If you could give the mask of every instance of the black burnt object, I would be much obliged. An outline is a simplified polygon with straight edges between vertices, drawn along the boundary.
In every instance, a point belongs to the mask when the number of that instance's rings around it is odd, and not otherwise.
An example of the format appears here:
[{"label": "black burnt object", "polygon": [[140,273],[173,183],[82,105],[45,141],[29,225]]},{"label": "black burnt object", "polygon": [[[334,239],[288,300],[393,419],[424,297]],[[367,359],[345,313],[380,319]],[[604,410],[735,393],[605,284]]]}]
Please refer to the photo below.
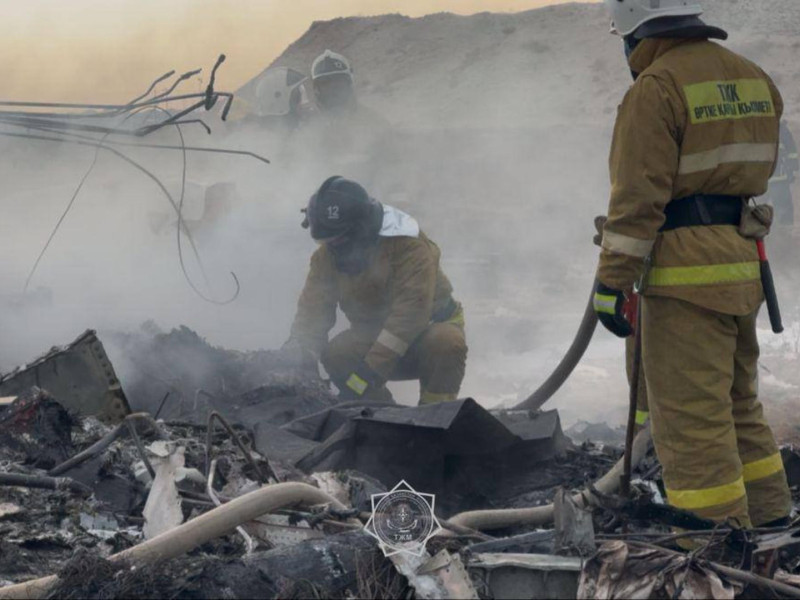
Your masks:
[{"label": "black burnt object", "polygon": [[571,443],[563,436],[557,411],[531,413],[527,411],[491,413],[471,399],[412,408],[386,405],[349,404],[324,410],[279,427],[265,423],[255,425],[255,447],[265,456],[286,461],[305,472],[334,471],[352,469],[373,477],[390,488],[404,480],[417,490],[439,495],[437,500],[445,515],[453,510],[485,505],[488,499],[496,500],[502,492],[502,482],[518,480],[520,475],[530,476],[563,454]]},{"label": "black burnt object", "polygon": [[119,380],[102,344],[94,330],[88,330],[67,346],[54,347],[44,355],[0,377],[0,396],[11,396],[18,395],[35,386],[44,389],[58,399],[59,403],[67,409],[83,416],[95,416],[106,422],[117,422],[131,412]]},{"label": "black burnt object", "polygon": [[77,420],[46,392],[34,386],[5,407],[0,407],[0,447],[23,464],[42,469],[48,469],[64,461],[74,453],[71,430]]}]

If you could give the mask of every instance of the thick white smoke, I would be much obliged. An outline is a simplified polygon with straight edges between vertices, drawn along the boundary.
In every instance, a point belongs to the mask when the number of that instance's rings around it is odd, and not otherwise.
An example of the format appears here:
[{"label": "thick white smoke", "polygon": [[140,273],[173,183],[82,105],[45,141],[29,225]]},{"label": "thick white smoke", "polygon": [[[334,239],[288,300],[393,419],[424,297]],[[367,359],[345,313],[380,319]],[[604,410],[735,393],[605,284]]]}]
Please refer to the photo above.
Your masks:
[{"label": "thick white smoke", "polygon": [[[329,47],[348,56],[355,69],[360,101],[387,121],[377,138],[372,131],[337,140],[318,123],[289,136],[268,128],[223,126],[212,117],[213,136],[185,128],[190,143],[253,150],[274,159],[269,166],[247,158],[189,154],[186,217],[194,231],[211,287],[207,288],[185,238],[182,247],[191,278],[204,292],[222,300],[232,293],[231,270],[238,275],[242,291],[235,303],[220,307],[202,302],[184,281],[177,260],[174,214],[158,188],[147,178],[104,152],[32,281],[28,297],[18,296],[31,265],[95,153],[93,149],[7,141],[0,164],[3,216],[0,330],[0,368],[7,370],[56,344],[66,343],[87,328],[129,332],[150,319],[165,331],[184,323],[215,344],[241,350],[277,347],[285,340],[314,245],[300,225],[300,209],[323,179],[336,173],[361,180],[376,198],[411,213],[442,249],[443,265],[466,309],[469,356],[463,391],[487,405],[515,402],[534,390],[559,360],[575,332],[589,294],[598,252],[591,242],[594,216],[605,212],[608,194],[606,159],[615,107],[630,81],[619,41],[608,34],[602,5],[566,5],[518,15],[433,16],[413,21],[399,16],[342,20],[316,25],[276,63],[307,71],[313,56]],[[551,405],[560,408],[565,422],[581,418],[622,422],[626,403],[622,342],[599,330],[586,359]],[[198,188],[222,181],[236,182],[239,197],[225,213],[202,224]],[[130,153],[165,181],[177,199],[181,170],[181,153],[139,150]],[[769,32],[734,32],[733,42],[771,65],[778,65],[776,50],[759,51],[759,41],[771,31],[780,46],[782,24],[762,19]],[[788,321],[796,318],[796,278],[783,256],[773,256]],[[413,402],[417,390],[411,384],[391,385],[403,402]],[[734,24],[735,15],[717,2],[711,14]],[[133,376],[113,347],[107,348],[123,377]],[[788,99],[798,94],[786,72],[775,77],[786,86]],[[778,381],[797,386],[796,376],[780,371]],[[169,129],[157,141],[174,144],[178,136]]]}]

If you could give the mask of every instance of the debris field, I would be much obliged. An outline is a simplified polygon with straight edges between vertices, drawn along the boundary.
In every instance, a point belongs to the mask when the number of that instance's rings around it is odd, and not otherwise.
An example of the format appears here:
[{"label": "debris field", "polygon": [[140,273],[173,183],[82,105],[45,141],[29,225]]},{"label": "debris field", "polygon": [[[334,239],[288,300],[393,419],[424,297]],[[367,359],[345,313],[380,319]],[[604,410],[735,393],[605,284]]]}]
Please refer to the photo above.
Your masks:
[{"label": "debris field", "polygon": [[[617,493],[621,453],[619,432],[595,423],[562,431],[557,411],[487,411],[472,399],[423,407],[339,402],[325,379],[304,379],[282,366],[276,353],[239,353],[212,347],[189,329],[125,340],[145,351],[145,370],[173,364],[172,380],[161,379],[163,390],[136,384],[126,396],[100,339],[91,331],[0,378],[0,581],[0,597],[117,598],[287,598],[332,597],[501,598],[800,597],[800,528],[744,531],[733,523],[719,526],[664,504],[658,466],[645,429],[636,440],[633,492],[625,498]],[[435,511],[442,529],[428,541],[423,555],[385,554],[364,527],[371,515],[373,494],[383,494],[402,480],[419,490],[436,495]],[[781,451],[794,492],[800,482],[800,454],[787,446]],[[182,353],[209,361],[200,382],[174,358]]]}]

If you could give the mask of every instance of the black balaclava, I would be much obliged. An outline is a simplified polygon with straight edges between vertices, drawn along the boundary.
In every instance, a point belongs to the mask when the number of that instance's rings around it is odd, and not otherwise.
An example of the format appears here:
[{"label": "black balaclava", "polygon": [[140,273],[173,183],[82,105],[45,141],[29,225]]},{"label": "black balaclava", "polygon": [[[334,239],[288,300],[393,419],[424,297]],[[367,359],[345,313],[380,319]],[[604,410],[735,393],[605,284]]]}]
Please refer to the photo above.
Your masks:
[{"label": "black balaclava", "polygon": [[384,207],[376,200],[370,197],[365,189],[358,183],[340,176],[333,176],[324,181],[316,193],[312,195],[304,212],[306,216],[301,226],[309,229],[313,239],[325,245],[333,257],[338,271],[349,274],[358,274],[368,266],[372,256],[372,250],[378,241],[383,222]]},{"label": "black balaclava", "polygon": [[[628,62],[633,52],[641,41],[641,39],[637,39],[633,34],[623,37],[623,46],[625,55]],[[634,81],[638,78],[639,73],[636,72],[631,69],[631,73]]]},{"label": "black balaclava", "polygon": [[361,273],[369,266],[379,239],[379,234],[383,221],[383,206],[375,201],[370,219],[356,228],[342,240],[337,243],[328,243],[327,247],[333,256],[337,270],[348,275],[356,275]]}]

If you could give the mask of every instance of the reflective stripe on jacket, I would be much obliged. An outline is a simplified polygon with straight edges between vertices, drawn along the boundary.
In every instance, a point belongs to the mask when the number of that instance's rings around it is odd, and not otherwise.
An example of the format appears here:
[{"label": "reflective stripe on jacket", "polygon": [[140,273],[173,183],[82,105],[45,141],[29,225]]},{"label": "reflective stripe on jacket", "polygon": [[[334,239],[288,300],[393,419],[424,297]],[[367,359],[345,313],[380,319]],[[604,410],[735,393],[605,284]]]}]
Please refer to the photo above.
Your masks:
[{"label": "reflective stripe on jacket", "polygon": [[434,313],[441,311],[452,302],[452,286],[440,267],[440,249],[420,231],[416,237],[406,236],[380,237],[366,270],[358,275],[349,275],[337,271],[332,255],[324,245],[313,254],[305,286],[300,297],[291,335],[305,347],[319,353],[327,342],[328,334],[335,324],[337,304],[354,327],[373,337],[375,342],[364,358],[370,368],[387,378],[413,342],[430,324]]},{"label": "reflective stripe on jacket", "polygon": [[611,195],[598,272],[599,281],[614,289],[628,290],[644,271],[644,258],[653,253],[647,294],[675,297],[724,313],[742,315],[755,311],[762,298],[755,241],[742,238],[734,226],[725,225],[679,228],[659,235],[658,230],[664,222],[664,208],[673,199],[703,194],[749,197],[763,195],[775,166],[783,102],[773,82],[758,66],[715,43],[700,39],[646,39],[631,53],[630,68],[640,74],[619,108],[610,157]]}]

